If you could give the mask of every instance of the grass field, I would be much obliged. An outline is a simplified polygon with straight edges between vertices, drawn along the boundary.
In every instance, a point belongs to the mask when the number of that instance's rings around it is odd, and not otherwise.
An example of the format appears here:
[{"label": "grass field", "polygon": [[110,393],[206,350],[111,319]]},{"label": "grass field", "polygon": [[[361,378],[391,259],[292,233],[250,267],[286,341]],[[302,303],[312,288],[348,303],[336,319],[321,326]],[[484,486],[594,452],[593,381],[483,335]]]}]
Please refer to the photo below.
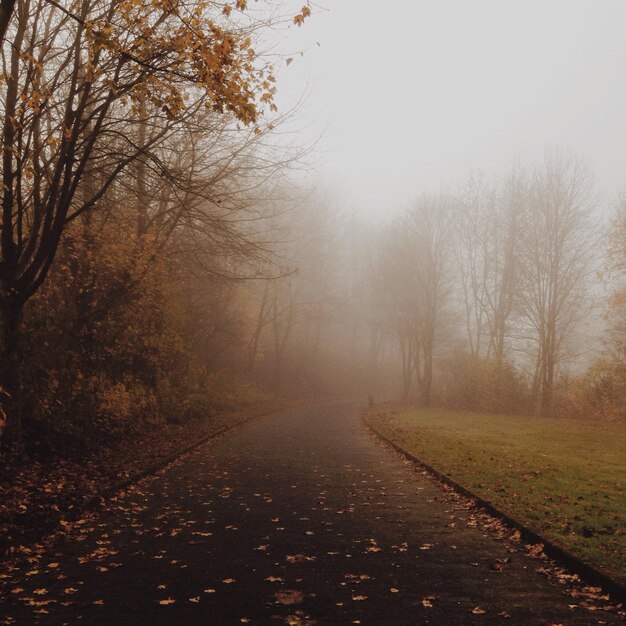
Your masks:
[{"label": "grass field", "polygon": [[498,508],[586,562],[603,570],[620,582],[626,583],[626,423],[612,423],[481,414],[442,410],[392,408],[371,411],[366,420],[399,446],[493,504]]}]

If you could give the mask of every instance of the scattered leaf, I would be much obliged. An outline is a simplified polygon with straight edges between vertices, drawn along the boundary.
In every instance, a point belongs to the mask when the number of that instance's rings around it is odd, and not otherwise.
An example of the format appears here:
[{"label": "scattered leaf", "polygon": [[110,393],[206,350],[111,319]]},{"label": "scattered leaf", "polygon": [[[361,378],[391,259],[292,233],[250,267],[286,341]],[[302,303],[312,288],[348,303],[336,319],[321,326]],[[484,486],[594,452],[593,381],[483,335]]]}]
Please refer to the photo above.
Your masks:
[{"label": "scattered leaf", "polygon": [[302,592],[295,590],[283,590],[275,593],[276,603],[287,606],[291,605],[300,604],[304,599],[304,595]]}]

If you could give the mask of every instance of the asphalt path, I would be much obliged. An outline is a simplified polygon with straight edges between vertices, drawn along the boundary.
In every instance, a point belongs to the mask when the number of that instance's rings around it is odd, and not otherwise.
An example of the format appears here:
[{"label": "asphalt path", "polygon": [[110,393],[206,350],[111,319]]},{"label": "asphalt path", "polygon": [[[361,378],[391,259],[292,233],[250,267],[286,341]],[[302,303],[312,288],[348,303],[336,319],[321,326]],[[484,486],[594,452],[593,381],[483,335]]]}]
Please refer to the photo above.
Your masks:
[{"label": "asphalt path", "polygon": [[468,506],[466,500],[450,493],[373,438],[359,422],[355,407],[337,402],[259,418],[202,447],[108,503],[104,509],[84,517],[31,556],[17,569],[0,571],[0,624],[186,625],[293,624],[441,625],[488,624],[582,626],[625,623],[618,614],[584,608],[584,599],[565,594],[566,585],[537,571],[547,566],[507,538],[510,532]]}]

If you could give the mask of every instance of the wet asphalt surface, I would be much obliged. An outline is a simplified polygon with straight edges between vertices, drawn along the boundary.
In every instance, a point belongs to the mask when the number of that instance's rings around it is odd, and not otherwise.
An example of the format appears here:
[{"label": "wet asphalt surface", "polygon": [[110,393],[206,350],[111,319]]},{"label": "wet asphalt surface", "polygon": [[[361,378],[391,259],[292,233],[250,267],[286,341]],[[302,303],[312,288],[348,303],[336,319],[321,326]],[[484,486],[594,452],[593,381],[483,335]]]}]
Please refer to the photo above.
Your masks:
[{"label": "wet asphalt surface", "polygon": [[469,507],[463,499],[447,492],[378,442],[360,425],[356,409],[347,404],[328,404],[260,418],[208,444],[108,503],[106,509],[86,516],[17,569],[0,571],[0,624],[181,625],[293,624],[447,625],[482,624],[585,626],[595,624],[624,624],[620,615],[582,608],[580,599],[566,595],[564,586],[535,571],[546,564],[525,554],[507,535]]}]

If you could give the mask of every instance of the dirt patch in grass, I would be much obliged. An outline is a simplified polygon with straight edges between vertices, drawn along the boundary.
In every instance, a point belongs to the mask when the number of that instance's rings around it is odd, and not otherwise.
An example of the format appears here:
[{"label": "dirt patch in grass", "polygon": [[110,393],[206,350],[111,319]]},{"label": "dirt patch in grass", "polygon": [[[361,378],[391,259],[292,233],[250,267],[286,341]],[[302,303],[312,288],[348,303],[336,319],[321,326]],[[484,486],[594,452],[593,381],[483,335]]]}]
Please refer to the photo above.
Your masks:
[{"label": "dirt patch in grass", "polygon": [[626,423],[571,420],[482,414],[444,410],[397,407],[375,408],[368,413],[367,421],[397,445],[493,504],[499,509],[591,565],[603,570],[621,583],[626,583]]}]

